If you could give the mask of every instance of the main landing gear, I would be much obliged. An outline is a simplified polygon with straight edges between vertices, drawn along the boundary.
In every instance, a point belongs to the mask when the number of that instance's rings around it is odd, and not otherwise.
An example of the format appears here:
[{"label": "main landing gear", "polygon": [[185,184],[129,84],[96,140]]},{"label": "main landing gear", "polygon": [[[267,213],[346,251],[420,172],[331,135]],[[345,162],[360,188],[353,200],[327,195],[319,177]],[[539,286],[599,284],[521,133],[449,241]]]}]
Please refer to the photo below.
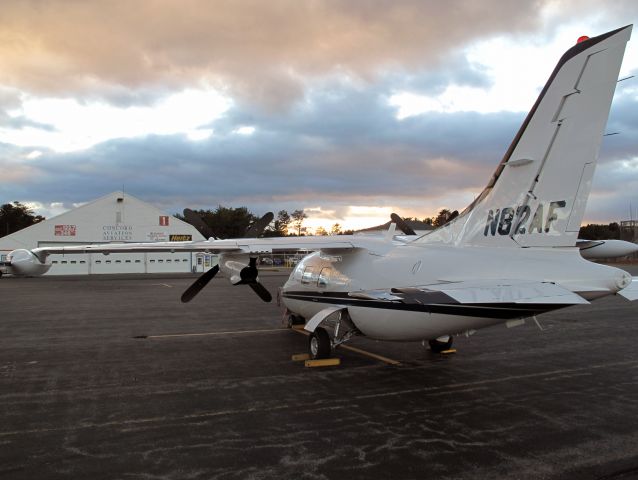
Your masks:
[{"label": "main landing gear", "polygon": [[309,352],[312,359],[322,359],[327,358],[330,356],[332,348],[332,343],[328,332],[323,327],[317,327],[313,333],[309,336]]},{"label": "main landing gear", "polygon": [[432,352],[437,353],[441,353],[451,349],[453,342],[453,338],[450,334],[445,336],[442,336],[432,340],[429,340],[429,345]]},{"label": "main landing gear", "polygon": [[308,346],[309,346],[309,353],[312,359],[324,359],[330,357],[333,349],[348,341],[354,336],[360,333],[350,318],[346,309],[338,312],[336,321],[327,319],[310,334]]}]

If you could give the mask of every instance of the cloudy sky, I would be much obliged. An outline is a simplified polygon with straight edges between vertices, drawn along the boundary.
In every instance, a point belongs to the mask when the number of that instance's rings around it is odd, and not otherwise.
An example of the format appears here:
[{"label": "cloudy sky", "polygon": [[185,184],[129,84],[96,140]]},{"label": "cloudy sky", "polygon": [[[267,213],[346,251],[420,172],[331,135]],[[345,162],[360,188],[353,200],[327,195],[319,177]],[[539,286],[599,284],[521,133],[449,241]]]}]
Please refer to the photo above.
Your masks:
[{"label": "cloudy sky", "polygon": [[[441,208],[462,209],[482,190],[561,54],[581,35],[593,36],[638,21],[638,1],[618,0],[611,4],[594,0],[481,1],[371,0],[367,1],[157,0],[62,1],[2,0],[0,28],[0,202],[23,201],[49,217],[120,188],[173,214],[187,207],[246,206],[255,213],[303,208],[311,215],[311,225],[358,227],[386,221],[393,210],[404,216],[431,217]],[[618,84],[607,131],[620,134],[605,137],[585,222],[607,222],[629,218],[631,205],[638,210],[638,77]],[[638,41],[635,33],[625,56],[621,78],[638,73]]]}]

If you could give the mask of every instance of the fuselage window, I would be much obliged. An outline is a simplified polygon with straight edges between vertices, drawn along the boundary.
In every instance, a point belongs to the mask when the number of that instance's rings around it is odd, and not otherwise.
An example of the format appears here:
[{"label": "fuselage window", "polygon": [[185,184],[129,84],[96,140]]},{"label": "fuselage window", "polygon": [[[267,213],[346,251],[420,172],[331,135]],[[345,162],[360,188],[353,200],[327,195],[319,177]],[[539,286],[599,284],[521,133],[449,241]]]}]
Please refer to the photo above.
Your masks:
[{"label": "fuselage window", "polygon": [[331,273],[332,268],[328,267],[323,267],[319,275],[317,285],[324,288],[327,287]]}]

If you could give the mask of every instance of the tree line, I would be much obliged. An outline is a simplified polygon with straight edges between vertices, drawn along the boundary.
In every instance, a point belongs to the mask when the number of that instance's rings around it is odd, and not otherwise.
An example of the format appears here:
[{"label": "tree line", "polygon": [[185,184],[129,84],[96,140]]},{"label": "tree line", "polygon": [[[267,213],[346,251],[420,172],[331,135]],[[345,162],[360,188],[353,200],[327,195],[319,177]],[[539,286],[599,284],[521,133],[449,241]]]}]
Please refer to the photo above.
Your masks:
[{"label": "tree line", "polygon": [[11,203],[3,204],[0,208],[0,237],[6,236],[25,228],[45,220],[43,216],[34,214],[33,210],[29,207],[17,201]]},{"label": "tree line", "polygon": [[[195,211],[217,238],[241,238],[252,224],[260,218],[244,207],[225,207],[220,205],[215,209],[201,209]],[[309,234],[309,229],[303,225],[308,216],[302,208],[290,213],[286,210],[280,210],[275,218],[265,229],[262,236],[266,237],[301,236]],[[343,230],[339,223],[335,223],[329,231],[320,226],[313,234],[317,235],[331,235],[352,234],[352,230]],[[176,213],[175,217],[181,220],[186,221],[183,215]]]}]

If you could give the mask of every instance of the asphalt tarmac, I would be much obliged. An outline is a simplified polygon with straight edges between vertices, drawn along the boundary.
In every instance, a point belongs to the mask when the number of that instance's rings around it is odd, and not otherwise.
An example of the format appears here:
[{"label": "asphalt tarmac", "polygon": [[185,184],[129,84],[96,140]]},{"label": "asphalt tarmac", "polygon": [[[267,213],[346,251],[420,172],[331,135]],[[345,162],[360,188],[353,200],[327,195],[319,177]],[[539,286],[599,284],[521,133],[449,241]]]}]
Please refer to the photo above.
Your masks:
[{"label": "asphalt tarmac", "polygon": [[[5,479],[404,479],[638,479],[638,306],[616,297],[540,316],[543,332],[532,322],[517,328],[494,327],[455,340],[456,355],[434,355],[417,343],[385,343],[356,338],[350,345],[401,362],[397,366],[353,351],[336,350],[342,365],[313,369],[291,360],[292,355],[306,352],[306,336],[281,326],[281,310],[274,304],[263,304],[247,286],[232,287],[224,278],[217,278],[190,304],[180,304],[179,297],[194,277],[177,275],[6,278],[0,279],[0,478]],[[262,281],[272,292],[287,279],[285,273],[262,273]]]}]

